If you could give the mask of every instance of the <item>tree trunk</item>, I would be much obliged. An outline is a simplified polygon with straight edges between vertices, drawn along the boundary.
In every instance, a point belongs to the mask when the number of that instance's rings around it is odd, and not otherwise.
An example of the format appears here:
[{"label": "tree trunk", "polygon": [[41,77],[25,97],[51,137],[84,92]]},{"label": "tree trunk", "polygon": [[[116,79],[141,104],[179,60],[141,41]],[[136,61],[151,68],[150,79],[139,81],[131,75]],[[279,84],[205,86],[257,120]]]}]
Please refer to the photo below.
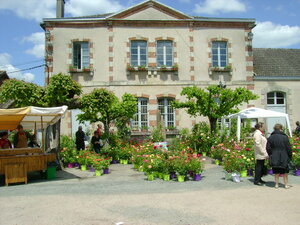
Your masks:
[{"label": "tree trunk", "polygon": [[215,118],[209,118],[210,126],[210,130],[211,134],[216,132],[217,119]]}]

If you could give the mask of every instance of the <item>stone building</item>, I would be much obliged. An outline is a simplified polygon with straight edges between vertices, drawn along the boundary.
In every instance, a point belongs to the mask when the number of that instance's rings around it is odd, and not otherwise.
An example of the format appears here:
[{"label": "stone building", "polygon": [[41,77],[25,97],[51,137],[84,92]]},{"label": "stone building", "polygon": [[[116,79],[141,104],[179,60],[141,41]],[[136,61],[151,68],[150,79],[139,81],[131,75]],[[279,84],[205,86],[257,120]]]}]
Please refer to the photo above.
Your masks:
[{"label": "stone building", "polygon": [[[153,0],[145,1],[117,13],[79,17],[64,18],[64,0],[58,0],[57,17],[44,19],[41,25],[45,31],[46,43],[46,60],[47,64],[46,83],[49,76],[60,72],[68,74],[82,85],[84,93],[90,92],[95,88],[107,88],[120,97],[126,92],[138,96],[137,113],[131,124],[134,130],[140,130],[144,127],[156,127],[158,111],[163,115],[165,127],[190,128],[203,118],[192,118],[183,110],[173,110],[169,103],[174,100],[185,100],[180,94],[183,87],[195,85],[202,88],[212,84],[226,83],[227,88],[244,87],[259,94],[262,98],[245,106],[268,107],[266,97],[269,92],[284,93],[287,98],[292,98],[293,92],[286,89],[279,83],[291,81],[280,81],[274,90],[272,77],[277,76],[263,73],[261,68],[254,72],[253,67],[252,30],[255,26],[255,19],[213,18],[187,15],[179,11]],[[71,111],[64,120],[63,133],[70,134],[76,130],[75,116],[79,111]],[[258,49],[253,51],[263,54],[264,49]],[[287,112],[295,113],[295,109],[287,108]],[[261,56],[255,58],[260,61]],[[259,65],[263,65],[255,61]],[[296,118],[292,117],[292,121]]]}]

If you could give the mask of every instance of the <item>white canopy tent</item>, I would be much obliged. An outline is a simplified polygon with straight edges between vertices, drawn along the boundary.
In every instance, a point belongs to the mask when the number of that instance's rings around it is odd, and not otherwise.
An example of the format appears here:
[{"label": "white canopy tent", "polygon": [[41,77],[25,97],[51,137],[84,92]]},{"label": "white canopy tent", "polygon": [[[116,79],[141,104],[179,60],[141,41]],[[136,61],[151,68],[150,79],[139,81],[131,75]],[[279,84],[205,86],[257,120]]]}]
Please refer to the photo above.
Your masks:
[{"label": "white canopy tent", "polygon": [[232,114],[225,117],[226,118],[232,119],[233,118],[237,118],[237,140],[240,141],[241,123],[241,119],[261,118],[277,118],[282,117],[280,118],[285,118],[287,126],[290,136],[292,136],[292,132],[289,120],[288,114],[274,111],[252,107],[241,111],[235,114]]}]

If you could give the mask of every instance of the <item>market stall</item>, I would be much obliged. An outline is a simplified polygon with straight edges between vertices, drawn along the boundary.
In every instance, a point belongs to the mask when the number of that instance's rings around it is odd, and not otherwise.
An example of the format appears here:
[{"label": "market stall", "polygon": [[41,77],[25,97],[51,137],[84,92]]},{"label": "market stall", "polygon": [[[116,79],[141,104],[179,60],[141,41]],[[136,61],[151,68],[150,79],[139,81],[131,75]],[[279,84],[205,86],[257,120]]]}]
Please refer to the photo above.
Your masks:
[{"label": "market stall", "polygon": [[0,151],[0,174],[5,174],[6,186],[8,183],[23,182],[27,183],[27,172],[45,170],[47,167],[47,163],[57,160],[55,154],[51,154],[45,153],[45,136],[44,132],[47,127],[56,123],[67,111],[67,106],[46,108],[29,106],[31,107],[28,107],[12,109],[0,109],[0,130],[15,130],[18,125],[22,125],[24,129],[41,130],[42,134],[42,141],[41,148],[24,148],[2,149]]},{"label": "market stall", "polygon": [[237,140],[240,141],[241,125],[241,119],[263,118],[280,118],[278,117],[284,118],[286,122],[286,126],[289,132],[289,135],[292,136],[292,132],[289,120],[288,114],[274,111],[270,110],[267,110],[259,108],[252,107],[243,110],[235,114],[232,114],[225,117],[230,119],[235,118],[237,119]]}]

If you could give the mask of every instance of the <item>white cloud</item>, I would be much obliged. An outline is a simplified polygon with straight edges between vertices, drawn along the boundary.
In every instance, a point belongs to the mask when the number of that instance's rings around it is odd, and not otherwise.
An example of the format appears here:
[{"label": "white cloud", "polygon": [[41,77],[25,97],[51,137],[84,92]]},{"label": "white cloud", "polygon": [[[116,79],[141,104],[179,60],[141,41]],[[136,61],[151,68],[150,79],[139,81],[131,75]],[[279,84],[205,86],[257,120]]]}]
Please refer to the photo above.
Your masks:
[{"label": "white cloud", "polygon": [[204,3],[199,3],[195,5],[194,13],[204,14],[208,14],[210,15],[222,13],[241,12],[245,12],[246,10],[246,5],[239,0],[205,0]]},{"label": "white cloud", "polygon": [[24,38],[23,37],[23,41],[29,42],[33,44],[33,46],[32,48],[27,50],[26,53],[33,55],[38,58],[43,58],[44,56],[45,36],[44,32],[35,32],[37,33],[32,33],[31,35]]},{"label": "white cloud", "polygon": [[298,26],[294,26],[275,24],[269,21],[265,21],[267,22],[258,22],[257,25],[253,30],[254,35],[253,44],[254,47],[273,48],[279,48],[292,46],[300,43],[300,27]]},{"label": "white cloud", "polygon": [[123,7],[118,1],[110,0],[87,0],[89,1],[83,0],[71,0],[66,3],[65,7],[65,11],[73,16],[79,16],[96,14],[103,13],[111,13],[116,12],[122,9]]},{"label": "white cloud", "polygon": [[26,73],[19,72],[11,73],[9,72],[18,71],[19,69],[15,67],[10,63],[11,59],[11,56],[7,53],[0,53],[0,70],[5,70],[10,78],[15,78],[21,80],[28,81],[26,82],[31,82],[33,81],[35,77],[34,74],[26,72]]},{"label": "white cloud", "polygon": [[[41,22],[43,18],[54,18],[56,15],[56,0],[1,0],[0,9],[0,13],[2,9],[3,10],[8,10],[12,11],[16,14],[21,18],[28,19],[32,19]],[[111,12],[116,12],[122,9],[123,7],[118,1],[114,0],[70,0],[66,1],[65,8],[65,12],[72,16],[79,16],[95,14]]]},{"label": "white cloud", "polygon": [[0,12],[2,10],[10,10],[17,14],[20,18],[31,19],[33,19],[39,22],[44,18],[50,18],[55,17],[55,15],[56,1],[50,0],[1,0],[0,8]]}]

